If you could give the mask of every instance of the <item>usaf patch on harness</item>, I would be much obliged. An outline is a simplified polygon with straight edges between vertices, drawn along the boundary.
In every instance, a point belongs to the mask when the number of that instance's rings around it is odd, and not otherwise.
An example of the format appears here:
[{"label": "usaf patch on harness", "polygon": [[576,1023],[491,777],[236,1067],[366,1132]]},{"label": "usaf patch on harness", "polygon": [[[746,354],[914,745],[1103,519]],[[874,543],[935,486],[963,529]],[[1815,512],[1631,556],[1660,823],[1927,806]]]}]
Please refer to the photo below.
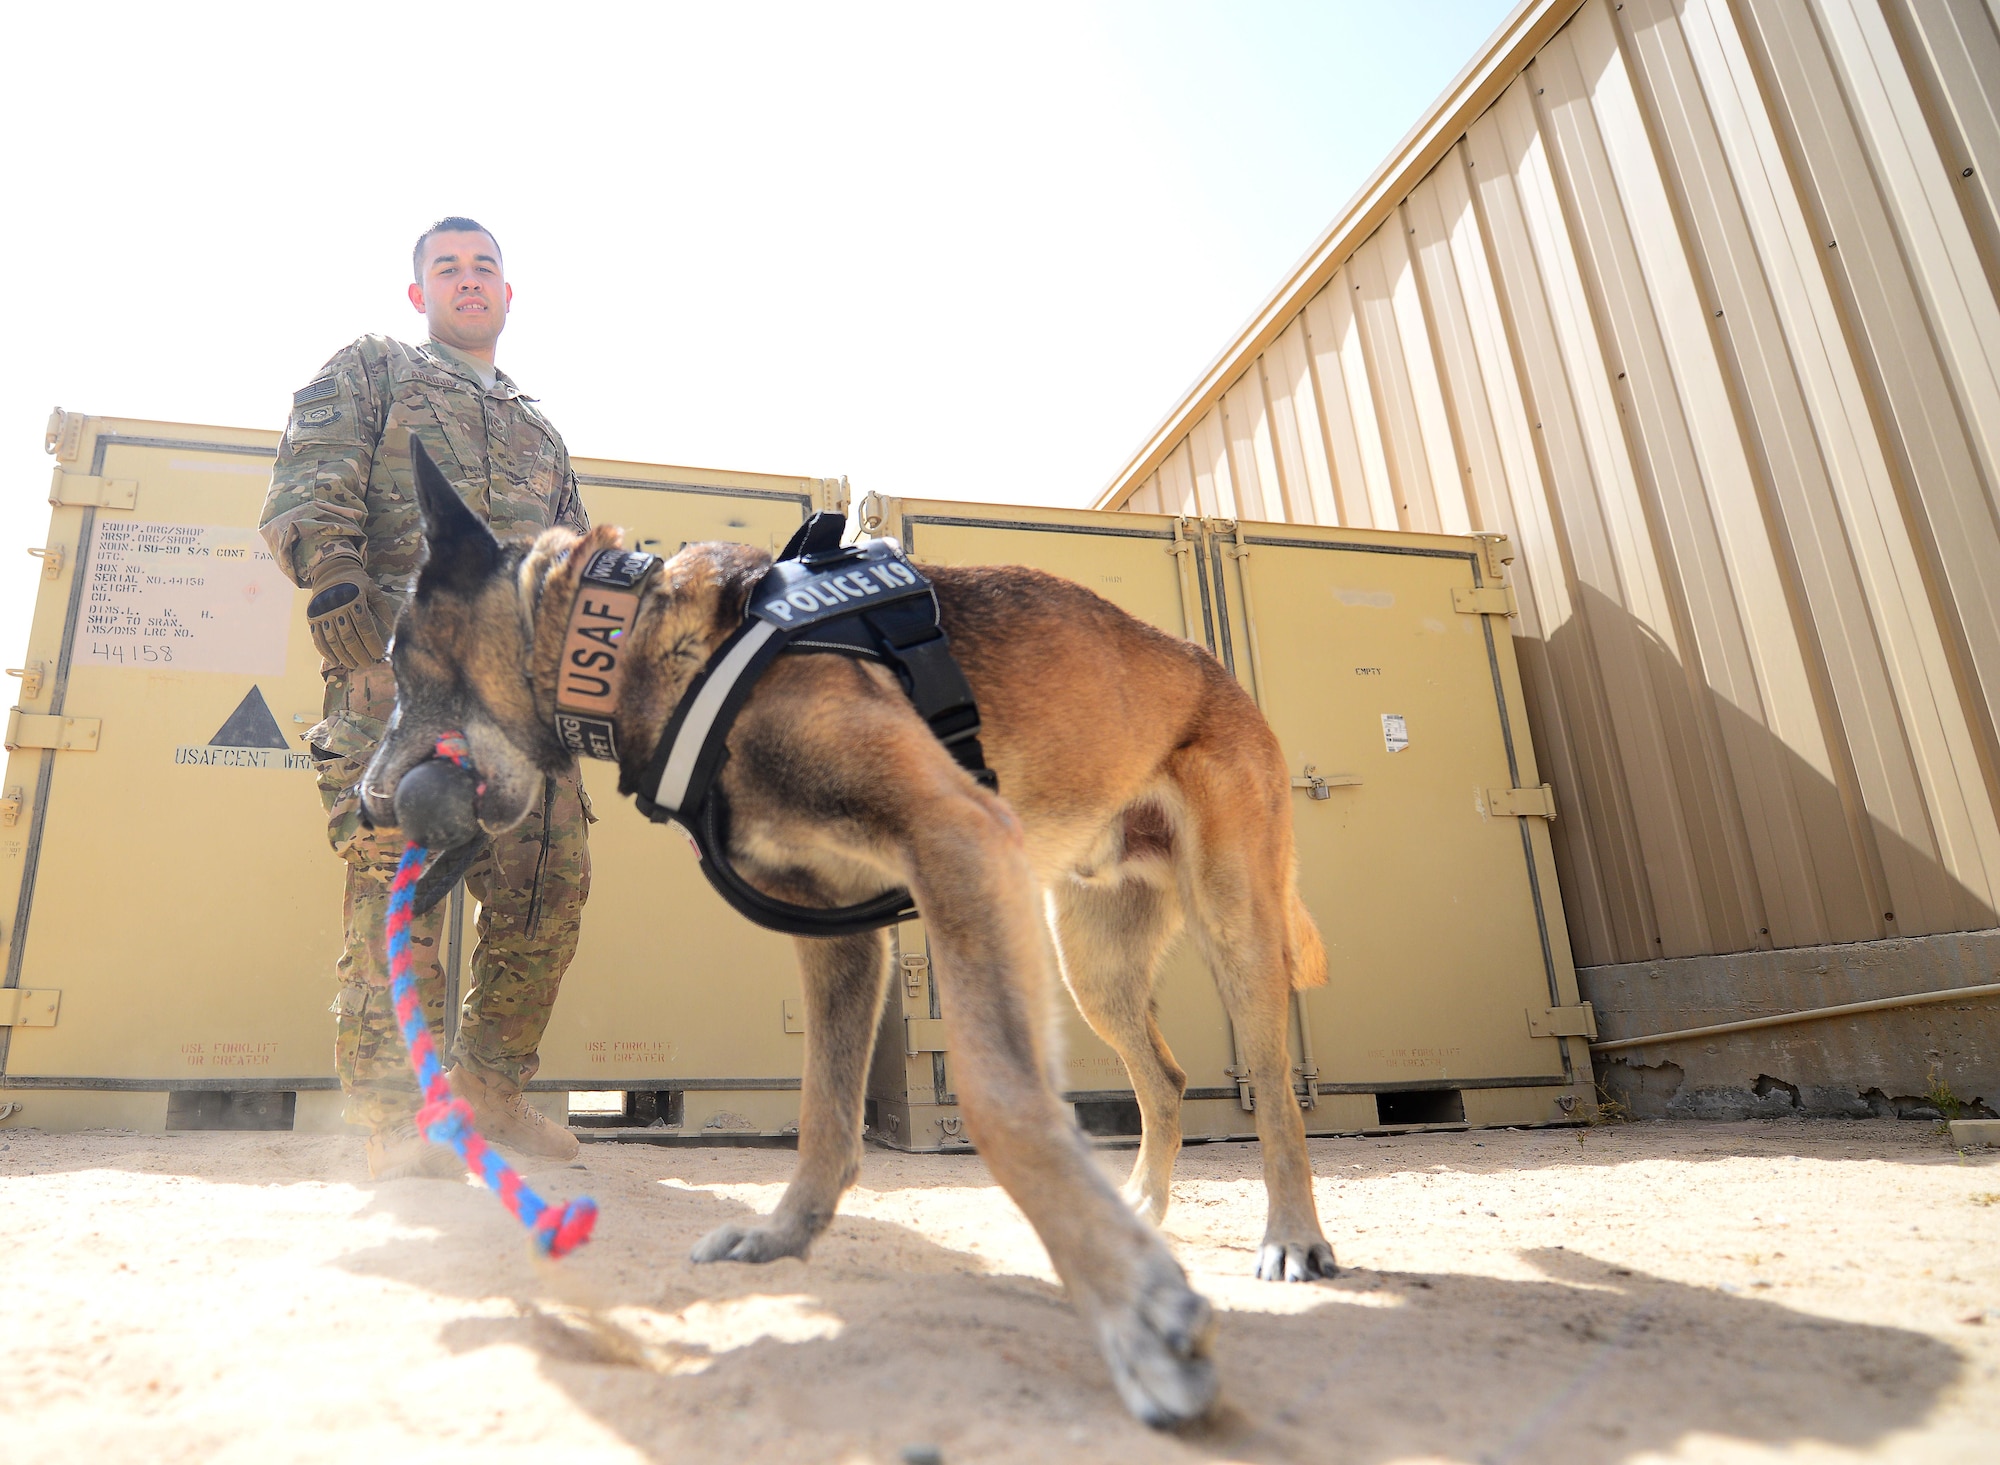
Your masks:
[{"label": "usaf patch on harness", "polygon": [[340,387],[336,378],[328,377],[314,382],[292,394],[294,406],[299,407],[337,395]]}]

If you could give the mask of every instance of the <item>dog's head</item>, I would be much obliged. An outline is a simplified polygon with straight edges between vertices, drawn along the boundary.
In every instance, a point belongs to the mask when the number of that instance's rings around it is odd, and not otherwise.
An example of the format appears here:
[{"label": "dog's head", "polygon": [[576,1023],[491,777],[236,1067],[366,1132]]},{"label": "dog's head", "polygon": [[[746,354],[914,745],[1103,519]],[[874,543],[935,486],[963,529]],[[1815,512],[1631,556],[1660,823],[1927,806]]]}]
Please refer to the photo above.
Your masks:
[{"label": "dog's head", "polygon": [[390,653],[397,684],[396,713],[361,782],[364,814],[377,827],[397,827],[396,793],[406,777],[437,754],[439,739],[462,732],[479,787],[469,807],[477,827],[458,828],[469,818],[464,806],[429,833],[435,846],[457,846],[511,828],[526,816],[540,791],[542,777],[568,767],[572,759],[538,709],[531,677],[534,599],[542,568],[576,539],[568,530],[550,530],[532,544],[502,542],[470,511],[412,435],[411,455],[426,539],[424,562],[394,630]]}]

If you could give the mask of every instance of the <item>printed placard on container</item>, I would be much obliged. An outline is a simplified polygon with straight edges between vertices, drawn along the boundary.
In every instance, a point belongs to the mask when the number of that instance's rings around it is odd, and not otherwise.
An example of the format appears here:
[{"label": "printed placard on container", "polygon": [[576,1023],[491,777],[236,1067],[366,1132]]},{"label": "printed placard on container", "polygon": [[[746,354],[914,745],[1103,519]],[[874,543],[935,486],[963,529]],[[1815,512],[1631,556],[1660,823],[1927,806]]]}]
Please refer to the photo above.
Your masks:
[{"label": "printed placard on container", "polygon": [[267,675],[282,675],[295,592],[255,532],[244,527],[133,521],[102,514],[95,523],[87,564],[76,655],[80,665]]}]

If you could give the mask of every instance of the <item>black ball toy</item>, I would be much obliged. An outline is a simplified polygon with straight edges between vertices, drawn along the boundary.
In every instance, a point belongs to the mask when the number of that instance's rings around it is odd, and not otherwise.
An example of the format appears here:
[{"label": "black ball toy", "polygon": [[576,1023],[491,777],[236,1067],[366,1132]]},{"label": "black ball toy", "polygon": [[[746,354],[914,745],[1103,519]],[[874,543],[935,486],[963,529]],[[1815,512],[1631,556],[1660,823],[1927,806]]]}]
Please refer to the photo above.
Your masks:
[{"label": "black ball toy", "polygon": [[398,823],[406,840],[436,853],[453,849],[474,840],[480,833],[476,815],[476,782],[471,772],[444,759],[428,759],[405,774],[397,785],[394,801]]}]

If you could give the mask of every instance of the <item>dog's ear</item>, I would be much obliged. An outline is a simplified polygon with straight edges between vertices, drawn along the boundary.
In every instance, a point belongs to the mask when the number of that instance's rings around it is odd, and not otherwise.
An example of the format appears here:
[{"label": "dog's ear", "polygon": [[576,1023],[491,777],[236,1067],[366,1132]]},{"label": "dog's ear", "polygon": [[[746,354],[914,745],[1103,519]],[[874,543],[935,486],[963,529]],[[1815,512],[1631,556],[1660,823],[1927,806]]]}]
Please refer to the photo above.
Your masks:
[{"label": "dog's ear", "polygon": [[418,578],[417,595],[439,590],[472,592],[497,572],[501,557],[500,546],[485,523],[473,514],[431,459],[416,434],[411,434],[409,447],[428,549]]}]

